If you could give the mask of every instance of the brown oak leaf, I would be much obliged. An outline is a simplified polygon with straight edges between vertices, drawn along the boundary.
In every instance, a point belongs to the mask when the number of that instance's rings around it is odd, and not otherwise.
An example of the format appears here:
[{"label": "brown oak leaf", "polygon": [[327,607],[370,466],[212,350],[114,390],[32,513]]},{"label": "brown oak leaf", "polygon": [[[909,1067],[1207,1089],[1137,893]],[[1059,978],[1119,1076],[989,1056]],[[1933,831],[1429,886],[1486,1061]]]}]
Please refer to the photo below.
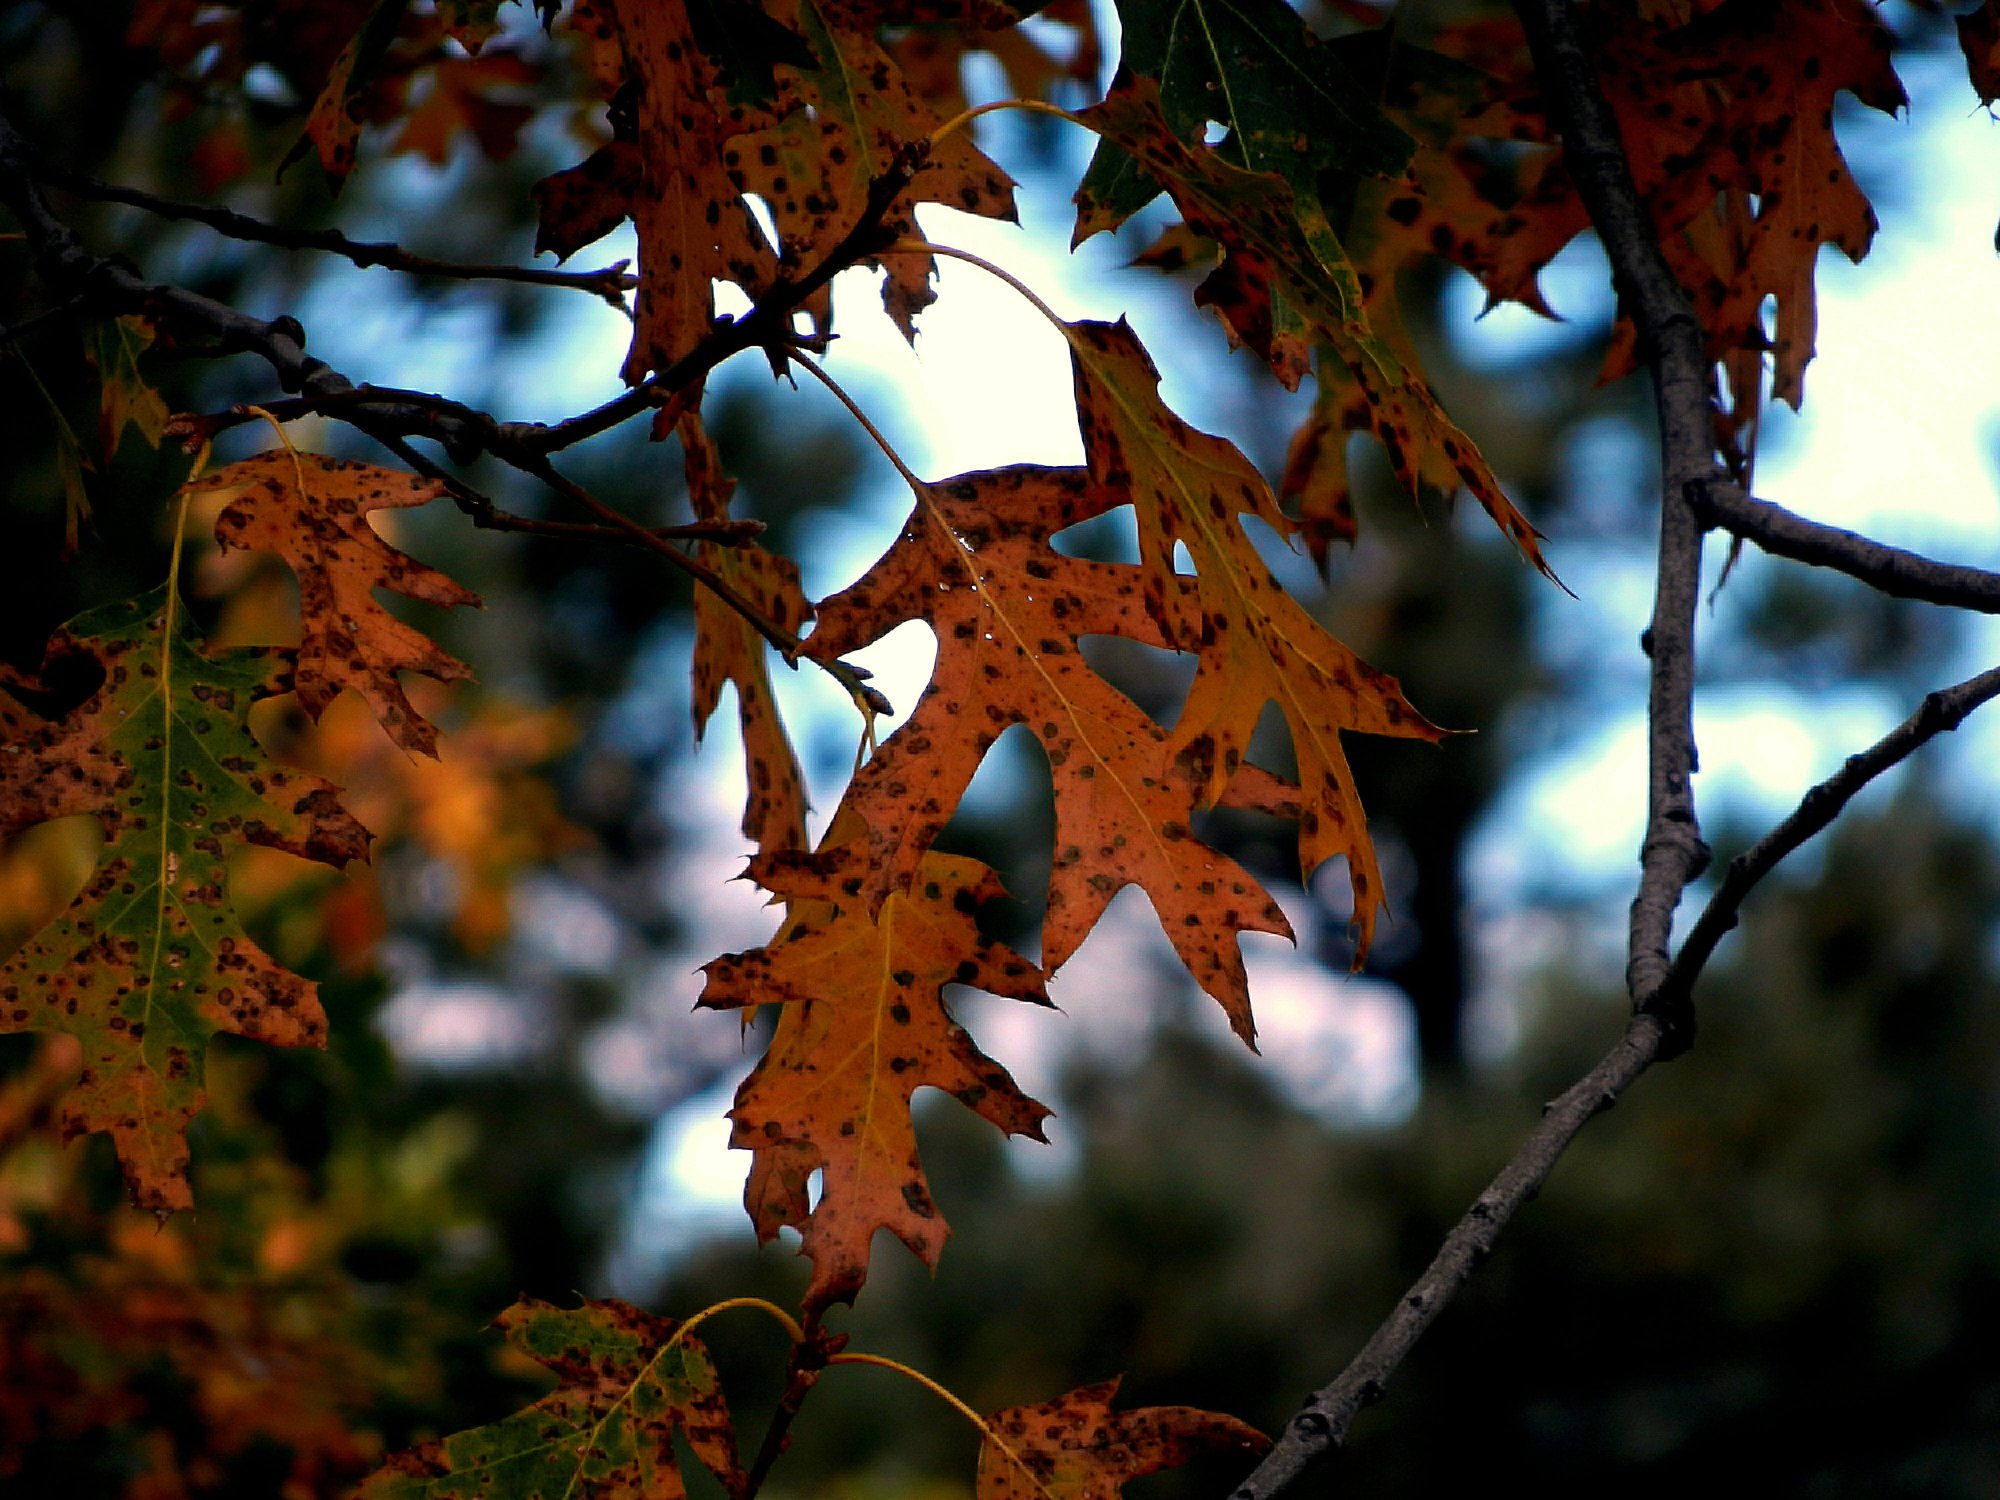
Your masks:
[{"label": "brown oak leaf", "polygon": [[1113,1412],[1110,1404],[1120,1382],[1115,1379],[1077,1389],[1039,1405],[1007,1408],[985,1419],[991,1435],[981,1448],[976,1481],[977,1500],[1117,1500],[1127,1482],[1214,1453],[1260,1454],[1271,1445],[1263,1433],[1234,1417],[1190,1407],[1151,1407]]},{"label": "brown oak leaf", "polygon": [[[762,852],[805,847],[807,802],[803,774],[771,689],[766,639],[732,606],[705,587],[696,591],[692,706],[698,739],[717,710],[724,684],[735,685],[748,788],[742,830]],[[706,541],[697,546],[697,559],[722,578],[765,619],[795,637],[813,614],[802,592],[798,567],[789,559],[746,542],[732,547]],[[698,520],[726,521],[734,482],[723,473],[720,457],[697,416],[688,414],[679,423],[689,495]]]},{"label": "brown oak leaf", "polygon": [[876,903],[890,890],[906,889],[993,742],[1011,725],[1026,724],[1047,757],[1055,791],[1055,843],[1042,941],[1044,965],[1052,974],[1073,954],[1118,891],[1134,882],[1145,890],[1178,956],[1247,1042],[1255,1036],[1238,938],[1246,930],[1292,935],[1283,915],[1250,873],[1194,836],[1189,825],[1209,780],[1175,755],[1167,732],[1087,663],[1080,644],[1087,635],[1121,636],[1159,647],[1173,643],[1146,602],[1148,571],[1134,566],[1091,562],[1058,553],[1048,539],[1068,526],[1115,508],[1129,497],[1093,480],[1088,471],[1023,466],[924,485],[901,537],[856,584],[823,602],[807,651],[824,659],[854,651],[911,618],[926,621],[939,641],[933,679],[909,716],[854,778],[843,806],[865,824],[870,851],[866,881]]},{"label": "brown oak leaf", "polygon": [[221,546],[274,552],[284,558],[298,579],[302,623],[295,684],[302,709],[316,718],[343,687],[360,693],[392,739],[409,750],[436,756],[436,729],[412,706],[396,674],[416,671],[443,681],[466,680],[471,671],[421,632],[397,619],[374,599],[373,589],[386,588],[415,600],[443,606],[479,605],[478,595],[386,543],[368,520],[372,512],[419,506],[445,493],[440,483],[370,465],[275,449],[193,482],[191,493],[229,496],[214,526]]},{"label": "brown oak leaf", "polygon": [[[919,1158],[909,1104],[916,1088],[933,1086],[951,1094],[1004,1132],[1039,1138],[1047,1109],[1022,1094],[1004,1068],[983,1054],[944,1008],[942,986],[961,982],[999,995],[1047,1004],[1040,969],[1010,949],[979,934],[974,913],[1004,893],[994,872],[973,860],[936,854],[924,856],[911,889],[892,893],[872,912],[861,896],[866,847],[851,843],[821,853],[766,856],[752,862],[751,876],[790,903],[790,916],[772,944],[707,964],[701,1006],[734,1009],[781,1002],[785,1007],[769,1050],[736,1095],[732,1144],[756,1153],[746,1200],[761,1240],[787,1225],[799,1229],[814,1271],[804,1301],[809,1310],[852,1299],[864,1281],[874,1232],[887,1227],[927,1263],[934,1266],[949,1230],[931,1199]],[[808,1207],[807,1178],[822,1172],[819,1200]],[[852,826],[851,819],[836,819],[836,833]]]}]

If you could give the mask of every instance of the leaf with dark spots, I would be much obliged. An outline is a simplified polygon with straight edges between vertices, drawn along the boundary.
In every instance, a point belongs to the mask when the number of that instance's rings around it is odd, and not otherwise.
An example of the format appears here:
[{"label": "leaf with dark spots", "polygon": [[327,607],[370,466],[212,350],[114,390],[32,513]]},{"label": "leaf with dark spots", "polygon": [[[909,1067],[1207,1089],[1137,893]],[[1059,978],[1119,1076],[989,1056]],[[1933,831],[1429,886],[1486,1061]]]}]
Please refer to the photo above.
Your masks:
[{"label": "leaf with dark spots", "polygon": [[295,685],[301,707],[315,720],[343,687],[358,691],[392,739],[406,749],[436,756],[436,730],[410,703],[397,674],[413,670],[443,681],[465,680],[471,671],[421,632],[395,618],[373,596],[377,587],[437,606],[478,606],[478,596],[384,541],[368,519],[374,512],[419,506],[445,493],[441,485],[404,472],[276,449],[233,465],[190,484],[189,492],[229,497],[214,526],[221,546],[274,552],[284,558],[298,580],[302,626]]},{"label": "leaf with dark spots", "polygon": [[[1280,0],[1127,0],[1117,7],[1123,24],[1122,67],[1157,84],[1164,119],[1184,142],[1198,143],[1211,120],[1228,132],[1217,149],[1230,161],[1253,171],[1278,173],[1316,213],[1321,175],[1333,171],[1388,177],[1399,175],[1410,155],[1411,142],[1296,12]],[[1112,141],[1101,141],[1079,188],[1079,236],[1113,227],[1160,191],[1160,180]]]},{"label": "leaf with dark spots", "polygon": [[985,1419],[991,1435],[981,1448],[977,1474],[976,1500],[1117,1500],[1126,1482],[1185,1464],[1200,1456],[1234,1452],[1248,1457],[1262,1454],[1271,1444],[1260,1431],[1233,1417],[1189,1407],[1150,1407],[1114,1412],[1110,1405],[1120,1382],[1115,1379],[1080,1388],[1040,1405],[1006,1408]]},{"label": "leaf with dark spots", "polygon": [[[1150,594],[1164,600],[1170,587],[1180,620],[1167,638],[1200,656],[1195,681],[1166,748],[1202,805],[1213,805],[1247,756],[1250,740],[1266,703],[1278,703],[1290,729],[1298,771],[1299,848],[1303,878],[1336,854],[1347,860],[1354,899],[1357,963],[1365,956],[1381,901],[1382,879],[1340,738],[1343,731],[1438,740],[1442,733],[1409,706],[1395,680],[1371,668],[1326,631],[1271,573],[1241,523],[1253,516],[1284,537],[1291,528],[1260,474],[1235,445],[1186,425],[1160,401],[1157,372],[1127,324],[1069,324],[1080,418],[1093,474],[1121,476],[1139,517],[1140,552]],[[1186,545],[1195,567],[1191,581],[1173,573],[1174,544]],[[1243,890],[1233,878],[1224,889]]]},{"label": "leaf with dark spots", "polygon": [[244,931],[230,901],[229,855],[248,841],[335,866],[366,856],[368,832],[341,809],[332,785],[273,763],[244,726],[252,702],[274,691],[290,665],[282,653],[257,650],[204,654],[183,608],[163,589],[79,616],[49,642],[48,663],[81,654],[103,667],[103,683],[87,701],[60,720],[44,721],[0,694],[0,836],[73,813],[94,815],[106,836],[95,871],[68,910],[36,934],[0,970],[0,1031],[63,1031],[78,1037],[86,1057],[83,1077],[63,1103],[65,1135],[109,1130],[135,1202],[162,1213],[191,1205],[185,1127],[203,1105],[203,1066],[209,1038],[222,1031],[284,1046],[324,1046],[326,1023],[312,983],[277,966]]},{"label": "leaf with dark spots", "polygon": [[288,151],[279,172],[312,150],[335,192],[356,167],[360,134],[367,112],[375,69],[389,49],[408,6],[408,0],[378,0],[361,26],[336,58],[309,115],[305,131]]},{"label": "leaf with dark spots", "polygon": [[688,11],[695,43],[716,66],[719,83],[730,103],[768,105],[776,103],[778,88],[773,69],[780,64],[804,68],[814,67],[814,54],[797,32],[748,0],[689,0]]},{"label": "leaf with dark spots", "polygon": [[[887,1227],[932,1266],[949,1233],[925,1183],[910,1111],[911,1097],[920,1086],[942,1088],[1006,1133],[1041,1138],[1046,1109],[1025,1096],[945,1010],[941,990],[947,982],[961,982],[1007,997],[1046,1003],[1040,969],[1008,948],[980,935],[972,913],[1004,892],[992,871],[970,859],[928,854],[915,889],[891,894],[875,911],[844,892],[846,872],[868,858],[865,845],[843,843],[816,854],[753,859],[750,875],[790,903],[790,918],[770,945],[710,962],[701,1005],[730,1010],[777,1002],[784,1007],[768,1052],[736,1094],[732,1145],[754,1152],[746,1199],[761,1240],[788,1226],[799,1229],[814,1271],[804,1302],[809,1310],[853,1299],[865,1279],[874,1233]],[[818,1201],[808,1208],[804,1183],[814,1170],[823,1173]],[[835,834],[852,830],[850,814],[835,822]]]},{"label": "leaf with dark spots", "polygon": [[[744,749],[747,791],[742,830],[762,852],[805,847],[807,802],[803,773],[770,686],[767,641],[738,611],[707,588],[696,591],[692,703],[697,739],[718,709],[724,684],[734,684]],[[721,577],[766,620],[793,635],[801,631],[813,613],[801,590],[799,570],[794,561],[746,542],[731,547],[705,541],[696,548],[699,560]],[[720,457],[697,415],[689,414],[678,423],[689,495],[696,516],[703,521],[726,521],[734,482],[722,472]]]},{"label": "leaf with dark spots", "polygon": [[[910,885],[994,739],[1014,723],[1030,726],[1050,765],[1055,795],[1055,844],[1043,937],[1043,963],[1052,974],[1074,953],[1120,888],[1135,883],[1145,890],[1178,956],[1247,1042],[1255,1035],[1238,938],[1245,930],[1291,935],[1284,919],[1248,871],[1186,833],[1204,791],[1175,766],[1169,736],[1141,708],[1090,667],[1076,644],[1087,635],[1123,636],[1159,648],[1192,633],[1159,622],[1185,618],[1187,582],[1174,580],[1166,605],[1148,606],[1158,577],[1143,567],[1085,561],[1054,550],[1050,537],[1131,499],[1080,470],[1022,466],[925,485],[901,539],[855,584],[824,602],[807,651],[825,660],[859,649],[913,617],[929,624],[939,643],[933,679],[909,717],[857,774],[842,806],[864,824],[870,853],[866,878],[872,903]],[[1204,883],[1243,893],[1229,909],[1201,894]],[[1116,846],[1118,858],[1086,860],[1081,851]]]},{"label": "leaf with dark spots", "polygon": [[675,1446],[678,1437],[731,1494],[741,1493],[744,1481],[730,1414],[707,1349],[671,1320],[614,1299],[564,1309],[530,1298],[508,1309],[495,1321],[512,1347],[558,1375],[560,1386],[542,1400],[501,1420],[396,1454],[358,1489],[355,1500],[515,1500],[562,1496],[575,1500],[683,1500],[688,1491]]},{"label": "leaf with dark spots", "polygon": [[[1714,361],[1744,350],[1771,361],[1773,396],[1797,407],[1816,340],[1815,272],[1820,247],[1833,244],[1854,262],[1866,255],[1877,226],[1875,213],[1848,169],[1832,127],[1838,94],[1849,92],[1870,108],[1893,115],[1908,102],[1891,60],[1891,33],[1876,9],[1860,0],[1726,0],[1680,25],[1625,19],[1600,23],[1593,59],[1628,152],[1632,174],[1669,265],[1689,295]],[[1589,221],[1560,154],[1547,153],[1519,199],[1493,216],[1477,273],[1493,296],[1540,305],[1534,278]],[[1636,353],[1631,325],[1625,321],[1606,361],[1607,377],[1633,369]],[[1517,38],[1505,71],[1522,80],[1533,78],[1525,47]],[[1767,332],[1766,302],[1775,302]]]},{"label": "leaf with dark spots", "polygon": [[[811,266],[855,227],[872,185],[890,172],[907,146],[924,141],[944,120],[917,94],[878,40],[869,17],[833,0],[799,0],[798,25],[817,65],[779,66],[777,76],[786,117],[772,127],[731,144],[731,176],[738,187],[763,199],[778,229],[785,265],[795,270]],[[905,235],[922,237],[914,212],[916,204],[933,202],[985,217],[1014,220],[1013,180],[973,144],[966,132],[957,132],[930,146],[905,198],[883,218],[884,241]],[[867,260],[885,266],[884,304],[907,338],[915,338],[915,315],[932,301],[933,257],[911,254]],[[824,326],[829,306],[823,300],[812,308]]]},{"label": "leaf with dark spots", "polygon": [[1146,79],[1126,77],[1085,118],[1166,183],[1190,230],[1224,247],[1225,260],[1198,290],[1197,299],[1215,308],[1238,339],[1269,338],[1257,351],[1279,371],[1296,368],[1297,350],[1279,336],[1300,320],[1308,334],[1330,350],[1363,398],[1371,432],[1383,443],[1400,483],[1413,495],[1426,483],[1451,494],[1464,486],[1528,559],[1547,571],[1534,529],[1507,497],[1475,444],[1449,420],[1416,368],[1369,320],[1366,297],[1353,264],[1311,204],[1302,205],[1282,178],[1237,168],[1206,147],[1188,147],[1161,116],[1156,88]]},{"label": "leaf with dark spots", "polygon": [[567,24],[583,38],[586,65],[605,97],[631,106],[629,130],[580,165],[555,174],[536,187],[542,217],[536,245],[566,255],[630,217],[637,231],[639,277],[632,342],[622,372],[629,384],[667,368],[710,332],[714,315],[713,281],[734,282],[754,298],[778,272],[777,259],[724,165],[732,141],[770,122],[759,112],[727,104],[723,68],[700,48],[687,6],[639,0],[575,0]]}]

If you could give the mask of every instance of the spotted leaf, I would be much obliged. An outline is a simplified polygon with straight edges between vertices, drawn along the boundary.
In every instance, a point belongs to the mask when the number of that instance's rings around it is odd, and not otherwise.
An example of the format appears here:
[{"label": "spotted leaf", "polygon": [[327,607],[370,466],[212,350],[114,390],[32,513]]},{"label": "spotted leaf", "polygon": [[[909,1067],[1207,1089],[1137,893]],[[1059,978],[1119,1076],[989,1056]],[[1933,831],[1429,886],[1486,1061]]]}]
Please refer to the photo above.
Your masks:
[{"label": "spotted leaf", "polygon": [[398,471],[279,449],[242,461],[193,483],[191,492],[229,497],[215,524],[216,539],[224,547],[275,552],[286,560],[299,582],[301,622],[296,681],[300,705],[315,719],[344,687],[358,691],[395,742],[411,750],[436,755],[436,730],[411,704],[396,675],[411,670],[445,681],[465,680],[471,671],[423,633],[395,618],[373,597],[376,587],[439,606],[478,605],[478,595],[389,545],[367,519],[373,512],[419,506],[444,493],[441,485]]},{"label": "spotted leaf", "polygon": [[999,1411],[985,1419],[991,1435],[981,1448],[977,1474],[977,1500],[1117,1500],[1128,1481],[1183,1465],[1202,1455],[1234,1452],[1256,1456],[1270,1446],[1266,1436],[1234,1417],[1187,1407],[1153,1407],[1114,1412],[1110,1404],[1120,1382],[1113,1380],[1080,1388],[1049,1402]]},{"label": "spotted leaf", "polygon": [[326,1023],[312,983],[279,967],[244,931],[230,900],[229,856],[247,841],[337,866],[366,855],[368,833],[340,807],[331,784],[275,765],[244,726],[252,702],[284,688],[290,664],[284,654],[256,649],[205,655],[183,609],[164,588],[78,617],[50,640],[48,661],[85,656],[103,670],[102,684],[74,712],[46,721],[11,697],[0,705],[0,836],[73,813],[95,816],[106,837],[95,870],[71,905],[0,969],[0,1031],[63,1031],[81,1041],[85,1067],[61,1111],[65,1135],[109,1131],[136,1203],[163,1212],[190,1206],[186,1125],[203,1106],[203,1068],[209,1038],[222,1031],[284,1046],[324,1046]]},{"label": "spotted leaf", "polygon": [[[934,1266],[949,1231],[931,1198],[919,1159],[909,1101],[918,1087],[942,1088],[1005,1132],[1039,1138],[1047,1110],[1022,1094],[1005,1070],[980,1051],[943,1005],[942,986],[959,982],[1005,996],[1047,1004],[1038,967],[979,933],[974,916],[979,906],[1004,894],[995,874],[975,861],[932,853],[921,859],[911,889],[891,893],[873,912],[861,895],[867,848],[852,843],[812,855],[766,856],[753,861],[751,875],[790,903],[789,919],[771,945],[710,962],[701,1005],[735,1009],[780,1002],[785,1007],[770,1048],[736,1095],[732,1144],[757,1154],[747,1197],[761,1239],[788,1225],[799,1229],[814,1271],[804,1302],[809,1309],[852,1299],[865,1279],[873,1234],[887,1228]],[[805,1179],[816,1170],[823,1174],[819,1199],[808,1207]]]},{"label": "spotted leaf", "polygon": [[741,1493],[744,1482],[729,1412],[709,1353],[699,1341],[678,1332],[677,1323],[617,1300],[587,1302],[573,1310],[526,1298],[495,1320],[511,1346],[559,1376],[559,1388],[537,1403],[497,1422],[450,1436],[395,1455],[360,1487],[355,1500],[514,1500],[561,1496],[576,1500],[683,1500],[688,1491],[676,1451],[677,1436],[731,1494]]}]

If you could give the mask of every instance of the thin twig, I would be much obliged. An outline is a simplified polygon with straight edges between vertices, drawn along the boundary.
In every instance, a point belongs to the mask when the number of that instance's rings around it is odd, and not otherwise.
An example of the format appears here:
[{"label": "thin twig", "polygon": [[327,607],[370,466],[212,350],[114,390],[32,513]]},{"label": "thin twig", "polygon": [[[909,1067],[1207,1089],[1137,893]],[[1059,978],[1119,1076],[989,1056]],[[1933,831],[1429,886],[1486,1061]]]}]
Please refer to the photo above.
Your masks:
[{"label": "thin twig", "polygon": [[392,243],[356,241],[336,230],[294,228],[276,225],[226,208],[184,202],[115,184],[36,159],[30,165],[42,179],[84,197],[127,205],[164,219],[197,222],[231,238],[294,250],[310,250],[335,254],[362,268],[377,267],[405,273],[463,280],[497,280],[586,291],[627,312],[622,295],[639,285],[626,260],[593,270],[569,271],[551,268],[464,263],[423,256]]},{"label": "thin twig", "polygon": [[1884,594],[1984,613],[2000,613],[2000,573],[1937,561],[1843,529],[1813,522],[1782,506],[1750,496],[1732,482],[1710,481],[1694,485],[1689,494],[1699,520],[1750,541],[1769,554],[1846,573]]},{"label": "thin twig", "polygon": [[1616,1102],[1630,1084],[1662,1056],[1668,1033],[1664,1019],[1650,1011],[1633,1014],[1620,1041],[1593,1069],[1544,1109],[1543,1117],[1443,1241],[1436,1256],[1362,1348],[1334,1380],[1310,1396],[1278,1436],[1271,1451],[1231,1495],[1231,1500],[1269,1500],[1294,1482],[1313,1459],[1343,1444],[1356,1414],[1381,1398],[1388,1380],[1418,1340],[1494,1246],[1513,1213],[1537,1193],[1585,1124]]},{"label": "thin twig", "polygon": [[[410,446],[402,437],[392,431],[372,432],[365,418],[358,425],[360,430],[372,437],[415,472],[441,484],[458,508],[480,529],[566,539],[633,543],[630,529],[595,523],[560,522],[526,517],[502,509],[491,498]],[[645,529],[647,534],[662,541],[705,541],[727,546],[744,545],[766,530],[764,522],[746,519],[697,523]]]},{"label": "thin twig", "polygon": [[249,352],[265,359],[292,400],[262,403],[282,416],[334,410],[350,421],[358,409],[370,412],[372,436],[387,430],[438,440],[455,462],[467,464],[484,452],[532,474],[534,462],[650,411],[736,354],[757,346],[769,350],[777,362],[794,337],[790,322],[797,310],[840,272],[879,254],[891,237],[883,220],[929,158],[929,141],[908,142],[870,188],[855,224],[816,266],[795,277],[779,277],[742,317],[718,319],[710,333],[665,370],[597,408],[553,424],[499,421],[489,414],[443,396],[360,385],[305,351],[305,330],[289,316],[264,323],[218,301],[174,286],[150,282],[118,260],[91,254],[42,197],[32,149],[4,116],[0,114],[0,203],[15,212],[44,281],[59,295],[79,295],[111,312],[137,312],[176,329],[183,354],[205,342],[209,354]]},{"label": "thin twig", "polygon": [[1718,887],[1689,932],[1664,981],[1669,992],[1687,993],[1706,965],[1720,939],[1736,925],[1739,908],[1747,895],[1779,862],[1826,827],[1862,788],[1939,734],[1955,730],[1972,711],[2000,694],[2000,668],[1994,668],[1954,685],[1928,694],[1911,716],[1864,751],[1849,757],[1840,770],[1808,791],[1797,808],[1754,845],[1730,862]]},{"label": "thin twig", "polygon": [[1389,1378],[1490,1249],[1515,1211],[1538,1191],[1586,1123],[1613,1103],[1651,1064],[1685,1050],[1693,1030],[1685,990],[1666,988],[1673,912],[1709,857],[1699,834],[1690,780],[1696,761],[1692,724],[1694,643],[1703,529],[1689,491],[1717,474],[1708,372],[1701,327],[1663,257],[1637,191],[1614,119],[1602,94],[1567,0],[1515,0],[1563,146],[1563,159],[1611,260],[1615,284],[1653,365],[1663,456],[1663,491],[1655,611],[1644,645],[1652,660],[1649,706],[1649,807],[1639,886],[1632,908],[1627,982],[1635,1007],[1622,1039],[1591,1071],[1545,1109],[1543,1118],[1445,1239],[1433,1261],[1344,1370],[1306,1402],[1231,1500],[1269,1500],[1293,1482],[1313,1458],[1344,1442],[1356,1413],[1380,1397]]}]

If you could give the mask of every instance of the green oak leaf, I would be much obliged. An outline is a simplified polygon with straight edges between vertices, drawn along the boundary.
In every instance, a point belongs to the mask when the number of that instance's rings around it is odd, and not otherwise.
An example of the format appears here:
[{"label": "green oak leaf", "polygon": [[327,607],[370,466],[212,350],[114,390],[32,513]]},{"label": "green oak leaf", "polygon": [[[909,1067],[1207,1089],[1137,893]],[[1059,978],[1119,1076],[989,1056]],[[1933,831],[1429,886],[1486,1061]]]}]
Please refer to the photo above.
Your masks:
[{"label": "green oak leaf", "polygon": [[245,843],[262,844],[335,866],[366,855],[369,833],[340,806],[331,783],[274,763],[245,727],[251,703],[288,687],[290,653],[266,649],[205,653],[184,609],[166,586],[78,616],[49,641],[46,664],[83,655],[101,666],[104,680],[83,704],[57,720],[46,719],[0,692],[0,837],[71,814],[95,816],[106,838],[93,875],[65,912],[33,936],[0,970],[0,1031],[63,1030],[82,1043],[85,1067],[61,1110],[65,1136],[108,1130],[136,1204],[162,1213],[191,1206],[186,1125],[204,1105],[203,1077],[208,1040],[220,1031],[286,1046],[323,1046],[327,1027],[313,983],[278,966],[245,932],[229,898],[229,857]]},{"label": "green oak leaf", "polygon": [[577,1500],[682,1500],[687,1491],[675,1450],[676,1432],[733,1495],[745,1486],[726,1403],[707,1350],[692,1337],[675,1337],[677,1323],[619,1301],[588,1302],[571,1310],[525,1298],[495,1320],[511,1345],[560,1376],[561,1385],[539,1402],[489,1425],[448,1436],[393,1456],[359,1488],[354,1500],[517,1500],[559,1496]]},{"label": "green oak leaf", "polygon": [[[1158,83],[1161,113],[1181,141],[1199,141],[1212,120],[1227,132],[1216,148],[1229,162],[1255,172],[1273,172],[1291,185],[1302,212],[1317,212],[1318,178],[1327,171],[1394,178],[1408,166],[1414,144],[1284,0],[1120,0],[1118,8],[1124,31],[1122,69]],[[1110,141],[1100,142],[1079,189],[1078,237],[1121,222],[1156,193],[1155,179]]]}]

